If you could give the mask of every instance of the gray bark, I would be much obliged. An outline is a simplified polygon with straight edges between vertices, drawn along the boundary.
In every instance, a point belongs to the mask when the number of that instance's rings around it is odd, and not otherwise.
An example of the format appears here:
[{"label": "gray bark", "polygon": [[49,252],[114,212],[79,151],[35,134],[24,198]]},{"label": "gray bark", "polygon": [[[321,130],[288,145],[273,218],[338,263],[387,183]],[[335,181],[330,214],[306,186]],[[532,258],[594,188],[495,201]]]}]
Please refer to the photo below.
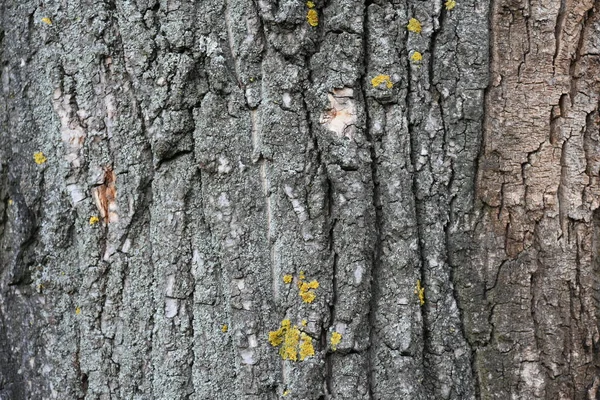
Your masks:
[{"label": "gray bark", "polygon": [[[0,0],[0,399],[596,399],[600,381],[598,314],[600,159],[600,0],[457,0],[454,9],[440,0],[316,0],[314,5],[297,0],[75,0],[56,2]],[[273,336],[285,319],[315,351],[307,356],[292,345],[274,346]],[[411,17],[421,22],[421,33],[407,30]],[[40,151],[47,160],[38,164],[33,156]],[[302,289],[301,284],[315,281],[318,288]],[[293,350],[295,361],[287,358],[281,349]],[[377,85],[376,76],[390,77]]]}]

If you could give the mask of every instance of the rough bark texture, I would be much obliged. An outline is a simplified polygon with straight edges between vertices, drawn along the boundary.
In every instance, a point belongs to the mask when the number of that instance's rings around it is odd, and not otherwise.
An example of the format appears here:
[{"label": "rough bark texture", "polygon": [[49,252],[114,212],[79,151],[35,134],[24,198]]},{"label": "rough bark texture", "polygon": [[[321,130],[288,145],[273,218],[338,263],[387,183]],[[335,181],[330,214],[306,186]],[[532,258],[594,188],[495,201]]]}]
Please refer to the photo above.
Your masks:
[{"label": "rough bark texture", "polygon": [[478,192],[481,202],[474,240],[480,247],[473,255],[475,269],[465,273],[456,281],[463,285],[465,326],[470,343],[475,344],[476,364],[482,396],[501,399],[508,393],[517,398],[576,399],[599,399],[598,353],[599,339],[597,313],[600,222],[598,211],[600,198],[599,173],[600,165],[598,97],[600,90],[600,2],[591,0],[533,1],[496,1],[492,8],[492,41],[491,84],[487,93],[484,144],[479,165]]},{"label": "rough bark texture", "polygon": [[[53,2],[0,0],[0,399],[503,399],[597,399],[600,385],[598,278],[600,271],[600,112],[600,0],[458,0],[452,9],[439,0],[328,0],[308,4],[298,0],[74,0]],[[312,338],[315,354],[300,361],[284,360],[268,338],[286,318]],[[313,302],[303,302],[298,285],[302,275],[319,283]],[[422,22],[420,34],[406,29],[411,17]],[[37,165],[32,156],[42,151],[48,161]],[[379,75],[389,76],[391,85],[371,81]],[[312,9],[319,15],[316,27],[308,17]],[[424,305],[419,298],[417,285],[424,287]]]}]

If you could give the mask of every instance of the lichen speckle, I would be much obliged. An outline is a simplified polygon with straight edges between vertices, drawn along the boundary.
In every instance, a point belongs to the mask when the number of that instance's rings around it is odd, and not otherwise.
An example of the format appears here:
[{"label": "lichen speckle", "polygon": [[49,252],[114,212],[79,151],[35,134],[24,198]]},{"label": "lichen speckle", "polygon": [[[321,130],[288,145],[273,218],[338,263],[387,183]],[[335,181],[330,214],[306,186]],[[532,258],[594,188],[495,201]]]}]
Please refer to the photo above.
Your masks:
[{"label": "lichen speckle", "polygon": [[39,165],[44,163],[48,160],[47,159],[43,153],[44,152],[35,152],[33,156],[35,163]]},{"label": "lichen speckle", "polygon": [[76,316],[77,315],[81,314],[81,309],[78,305],[78,307],[76,307],[75,312]]},{"label": "lichen speckle", "polygon": [[445,6],[447,10],[452,10],[456,5],[456,1],[454,0],[448,0],[445,2]]},{"label": "lichen speckle", "polygon": [[411,18],[408,23],[407,28],[410,32],[419,33],[421,32],[422,28],[421,24],[417,19],[413,18]]},{"label": "lichen speckle", "polygon": [[302,292],[301,291],[300,296],[305,303],[311,303],[316,299],[316,295],[314,292],[310,291],[311,292]]},{"label": "lichen speckle", "polygon": [[315,9],[311,8],[308,11],[307,16],[307,20],[310,26],[315,27],[317,26],[319,21],[318,18],[318,13]]},{"label": "lichen speckle", "polygon": [[301,291],[305,292],[309,290],[310,289],[316,289],[320,286],[319,285],[318,281],[314,280],[310,282],[303,282],[300,284],[299,285]]},{"label": "lichen speckle", "polygon": [[228,331],[228,326],[227,324],[223,324],[221,327],[221,332],[223,333],[227,333]]},{"label": "lichen speckle", "polygon": [[288,275],[284,275],[283,280],[283,281],[285,284],[289,284],[291,283],[293,279],[292,275],[286,274]]},{"label": "lichen speckle", "polygon": [[335,331],[334,331],[331,336],[330,342],[331,344],[331,349],[334,351],[338,350],[337,349],[337,345],[341,342],[342,336],[341,334]]},{"label": "lichen speckle", "polygon": [[314,280],[310,282],[306,282],[299,279],[298,285],[299,289],[299,294],[302,299],[305,303],[312,303],[316,299],[316,295],[314,292],[319,286],[318,281]]},{"label": "lichen speckle", "polygon": [[279,346],[283,343],[285,335],[290,327],[290,320],[285,319],[282,320],[280,328],[278,330],[269,332],[269,339],[268,339],[270,344],[275,347]]},{"label": "lichen speckle", "polygon": [[376,75],[371,81],[373,87],[377,87],[383,83],[385,83],[386,87],[390,90],[393,86],[393,84],[389,75]]},{"label": "lichen speckle", "polygon": [[415,290],[415,294],[417,294],[421,305],[424,305],[425,301],[424,288],[425,287],[421,286],[421,281],[419,280],[417,280],[417,282]]},{"label": "lichen speckle", "polygon": [[315,3],[312,1],[308,1],[307,0],[306,5],[309,8],[313,8],[315,7]]},{"label": "lichen speckle", "polygon": [[283,344],[280,349],[280,354],[283,360],[288,360],[297,361],[297,349],[299,344],[300,338],[300,332],[296,326],[288,329],[286,335],[285,333]]},{"label": "lichen speckle", "polygon": [[315,355],[314,346],[313,348],[312,340],[313,340],[310,336],[303,332],[301,334],[301,340],[300,347],[299,351],[300,361],[304,361],[305,358],[310,357]]},{"label": "lichen speckle", "polygon": [[52,22],[50,18],[46,17],[45,17],[41,19],[42,22],[50,26],[52,26]]},{"label": "lichen speckle", "polygon": [[94,225],[99,222],[99,220],[98,216],[92,216],[91,218],[90,216],[89,223],[90,225]]},{"label": "lichen speckle", "polygon": [[306,358],[314,355],[314,348],[312,344],[312,338],[305,333],[300,331],[297,326],[291,326],[290,320],[284,319],[281,323],[279,330],[269,332],[269,343],[274,347],[279,347],[279,354],[283,360],[298,361],[298,357],[301,362]]},{"label": "lichen speckle", "polygon": [[415,51],[411,56],[410,58],[412,62],[417,63],[421,61],[422,61],[423,56],[422,55],[420,52]]}]

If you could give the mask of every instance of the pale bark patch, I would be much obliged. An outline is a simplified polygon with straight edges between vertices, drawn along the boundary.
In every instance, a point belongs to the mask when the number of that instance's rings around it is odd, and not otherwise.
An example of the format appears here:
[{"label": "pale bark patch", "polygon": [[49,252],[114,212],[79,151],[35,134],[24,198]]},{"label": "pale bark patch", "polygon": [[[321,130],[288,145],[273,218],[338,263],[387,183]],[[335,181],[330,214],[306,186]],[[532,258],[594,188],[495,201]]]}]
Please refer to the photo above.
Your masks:
[{"label": "pale bark patch", "polygon": [[349,88],[334,89],[332,94],[328,94],[330,105],[329,109],[322,113],[319,122],[324,125],[329,130],[335,133],[340,138],[345,137],[352,138],[354,134],[357,117],[356,105],[353,96],[353,89]]}]

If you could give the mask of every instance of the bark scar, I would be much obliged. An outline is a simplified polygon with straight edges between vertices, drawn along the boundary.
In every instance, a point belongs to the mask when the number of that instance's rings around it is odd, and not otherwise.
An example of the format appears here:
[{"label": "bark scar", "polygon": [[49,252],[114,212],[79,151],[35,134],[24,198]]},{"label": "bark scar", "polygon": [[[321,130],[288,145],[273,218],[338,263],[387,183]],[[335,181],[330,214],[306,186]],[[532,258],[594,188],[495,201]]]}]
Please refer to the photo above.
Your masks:
[{"label": "bark scar", "polygon": [[116,200],[116,175],[111,166],[104,167],[103,183],[92,190],[92,195],[96,206],[99,211],[104,223],[117,222],[118,218]]},{"label": "bark scar", "polygon": [[355,131],[355,126],[357,119],[357,114],[355,102],[353,98],[353,89],[349,88],[335,89],[327,95],[330,102],[329,109],[323,112],[320,118],[320,124],[325,125],[327,129],[337,134],[339,138],[346,136],[351,139]]}]

